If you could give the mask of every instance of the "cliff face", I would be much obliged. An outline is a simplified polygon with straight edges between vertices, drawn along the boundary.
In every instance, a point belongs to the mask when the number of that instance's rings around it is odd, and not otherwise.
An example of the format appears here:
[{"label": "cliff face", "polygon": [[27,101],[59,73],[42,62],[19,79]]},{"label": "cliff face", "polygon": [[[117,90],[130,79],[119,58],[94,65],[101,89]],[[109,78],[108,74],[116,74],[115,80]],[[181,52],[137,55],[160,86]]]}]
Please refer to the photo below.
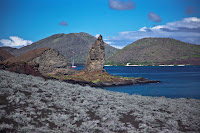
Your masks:
[{"label": "cliff face", "polygon": [[[14,62],[15,66],[17,64],[25,63],[30,64],[36,64],[38,67],[39,72],[45,75],[53,72],[58,70],[56,69],[67,69],[67,71],[68,71],[72,70],[70,65],[67,63],[67,59],[57,51],[53,49],[49,48],[42,48],[38,49],[35,49],[25,53],[23,55],[10,58],[4,61],[4,65],[13,64]],[[65,73],[66,71],[61,70]]]},{"label": "cliff face", "polygon": [[41,73],[48,73],[53,71],[58,68],[67,68],[67,69],[71,68],[69,64],[67,63],[67,59],[57,51],[53,49],[49,49],[45,51],[41,54],[41,55],[37,57],[32,60],[31,61],[31,62],[35,62],[35,63],[39,64],[39,68],[38,68]]},{"label": "cliff face", "polygon": [[86,62],[86,64],[84,70],[85,71],[89,72],[96,71],[105,71],[104,67],[105,59],[104,43],[102,39],[102,38],[101,34],[96,41],[92,46],[90,49]]}]

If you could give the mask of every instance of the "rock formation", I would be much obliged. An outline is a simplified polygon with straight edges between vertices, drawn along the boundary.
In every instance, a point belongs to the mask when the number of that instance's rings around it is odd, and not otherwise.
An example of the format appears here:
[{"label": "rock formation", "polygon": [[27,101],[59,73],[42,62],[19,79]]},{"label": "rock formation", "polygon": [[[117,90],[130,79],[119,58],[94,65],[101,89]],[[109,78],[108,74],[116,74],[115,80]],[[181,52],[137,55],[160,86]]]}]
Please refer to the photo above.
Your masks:
[{"label": "rock formation", "polygon": [[96,41],[92,46],[90,49],[86,62],[84,70],[86,72],[98,71],[102,71],[102,72],[106,70],[104,68],[105,58],[104,43],[102,39],[102,38],[101,34]]},{"label": "rock formation", "polygon": [[72,67],[67,63],[67,59],[57,51],[53,49],[49,48],[51,49],[49,49],[45,51],[39,56],[33,59],[31,62],[37,62],[35,63],[39,64],[39,68],[38,68],[41,73],[49,73],[54,71],[58,68],[64,68],[69,69]]},{"label": "rock formation", "polygon": [[[59,72],[60,73],[66,74],[71,73],[69,74],[74,73],[74,69],[73,71],[71,67],[67,62],[67,59],[57,51],[51,48],[41,48],[39,49],[35,49],[25,53],[22,55],[10,58],[4,61],[4,64],[13,63],[17,64],[22,63],[34,64],[38,64],[38,69],[41,74],[46,75],[53,72],[55,73]],[[60,70],[58,69],[62,69],[62,71]]]}]

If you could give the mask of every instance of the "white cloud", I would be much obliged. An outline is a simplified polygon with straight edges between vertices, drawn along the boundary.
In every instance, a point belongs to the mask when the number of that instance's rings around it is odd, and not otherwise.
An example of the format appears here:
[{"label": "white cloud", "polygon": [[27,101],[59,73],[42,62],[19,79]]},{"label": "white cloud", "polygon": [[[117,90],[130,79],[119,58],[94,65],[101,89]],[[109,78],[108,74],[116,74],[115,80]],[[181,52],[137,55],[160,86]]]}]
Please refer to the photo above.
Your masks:
[{"label": "white cloud", "polygon": [[95,37],[98,38],[100,34],[96,34]]},{"label": "white cloud", "polygon": [[7,39],[1,39],[0,42],[1,44],[2,42],[3,46],[16,47],[20,47],[28,45],[34,43],[30,40],[22,40],[24,39],[17,37],[19,36],[11,36],[9,37],[10,39],[11,40]]},{"label": "white cloud", "polygon": [[120,46],[124,46],[133,42],[139,39],[149,37],[157,37],[172,38],[186,42],[192,43],[195,44],[200,44],[200,18],[195,17],[191,17],[189,18],[184,18],[183,20],[171,22],[164,25],[160,25],[148,28],[145,26],[141,28],[137,31],[126,31],[120,32],[119,31],[118,36],[111,36],[106,38],[108,42],[110,42],[113,44],[111,45]]},{"label": "white cloud", "polygon": [[104,41],[105,43],[110,44],[113,42],[108,42]]},{"label": "white cloud", "polygon": [[121,49],[125,47],[126,46],[122,46],[112,45],[110,46],[114,47],[118,49]]},{"label": "white cloud", "polygon": [[118,10],[131,10],[135,8],[136,4],[132,1],[128,0],[129,1],[117,0],[108,0],[109,2],[109,6],[111,9]]},{"label": "white cloud", "polygon": [[141,28],[137,31],[142,31],[146,32],[147,27],[145,26]]}]

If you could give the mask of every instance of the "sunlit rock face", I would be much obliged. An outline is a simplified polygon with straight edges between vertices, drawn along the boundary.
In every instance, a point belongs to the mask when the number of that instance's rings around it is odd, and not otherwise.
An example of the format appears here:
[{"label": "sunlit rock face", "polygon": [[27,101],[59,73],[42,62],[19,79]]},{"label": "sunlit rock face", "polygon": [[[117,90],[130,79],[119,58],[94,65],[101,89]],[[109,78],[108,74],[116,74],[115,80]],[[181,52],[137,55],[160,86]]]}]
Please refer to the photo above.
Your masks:
[{"label": "sunlit rock face", "polygon": [[33,59],[32,62],[35,62],[39,64],[39,71],[44,74],[49,73],[54,71],[58,68],[72,69],[71,68],[71,67],[68,62],[67,64],[67,59],[57,51],[53,49],[49,48],[51,49],[49,49],[45,51],[39,56]]},{"label": "sunlit rock face", "polygon": [[87,58],[86,63],[84,70],[85,71],[91,72],[94,71],[105,71],[104,67],[105,59],[105,51],[104,44],[101,34],[96,41],[92,46],[90,50]]},{"label": "sunlit rock face", "polygon": [[[67,61],[66,57],[64,56],[54,49],[50,48],[38,48],[40,49],[35,49],[27,52],[19,56],[17,56],[9,58],[2,63],[0,64],[0,68],[6,70],[11,70],[12,68],[12,72],[24,73],[25,72],[27,74],[32,74],[33,72],[26,71],[26,67],[22,67],[25,62],[26,66],[36,66],[38,67],[34,70],[39,70],[39,72],[43,75],[47,75],[50,73],[58,74],[56,73],[69,74],[74,73],[74,69],[73,71],[70,65]],[[16,67],[13,67],[13,63],[14,65]],[[35,64],[36,65],[33,65],[31,64]],[[30,70],[32,70],[31,68]],[[34,73],[33,75],[35,75]],[[10,69],[7,69],[8,68]],[[23,70],[20,70],[21,69]]]}]

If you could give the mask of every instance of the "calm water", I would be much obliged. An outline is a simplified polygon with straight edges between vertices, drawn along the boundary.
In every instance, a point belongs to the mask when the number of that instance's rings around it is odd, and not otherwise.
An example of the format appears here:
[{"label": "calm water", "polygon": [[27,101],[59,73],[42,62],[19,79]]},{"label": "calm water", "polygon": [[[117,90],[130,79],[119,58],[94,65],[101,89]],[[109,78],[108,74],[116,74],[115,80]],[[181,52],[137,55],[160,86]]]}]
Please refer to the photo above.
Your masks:
[{"label": "calm water", "polygon": [[[133,85],[126,86],[110,87],[104,87],[103,89],[109,90],[110,91],[114,91],[132,94],[139,94],[145,96],[164,96],[170,98],[182,98],[180,97],[186,98],[190,97],[191,98],[200,99],[200,67],[195,66],[173,67],[154,67],[146,66],[134,67],[112,66],[113,67],[108,66],[110,67],[105,67],[106,71],[112,74],[115,74],[119,76],[136,77],[142,77],[147,78],[153,80],[158,80],[162,82],[160,83],[155,84]],[[78,67],[78,69],[84,68],[82,67]]]}]

